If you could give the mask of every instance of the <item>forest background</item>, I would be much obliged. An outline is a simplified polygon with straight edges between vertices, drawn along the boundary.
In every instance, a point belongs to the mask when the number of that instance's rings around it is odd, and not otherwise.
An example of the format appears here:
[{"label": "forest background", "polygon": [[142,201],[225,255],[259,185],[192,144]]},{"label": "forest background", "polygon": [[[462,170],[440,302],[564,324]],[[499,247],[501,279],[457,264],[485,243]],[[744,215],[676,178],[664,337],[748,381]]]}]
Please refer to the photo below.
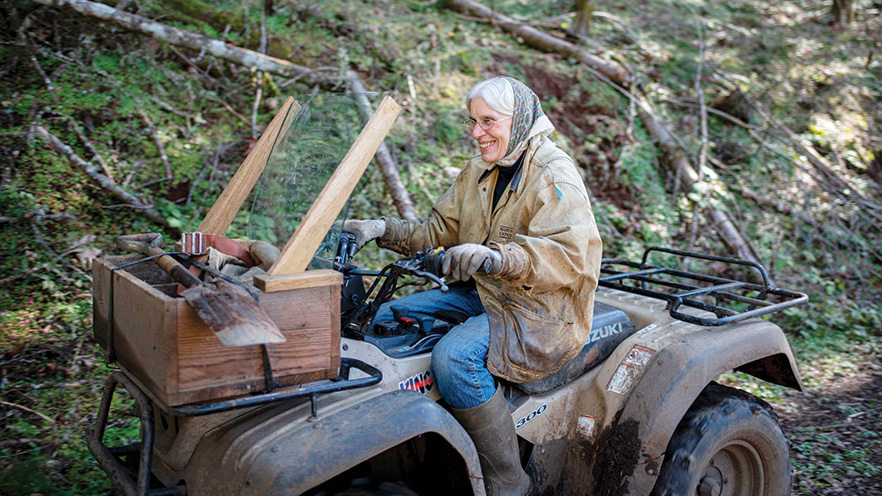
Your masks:
[{"label": "forest background", "polygon": [[[404,108],[385,143],[388,154],[369,168],[353,198],[350,218],[425,214],[476,148],[460,122],[467,117],[462,101],[470,85],[501,73],[521,79],[537,92],[557,130],[554,139],[576,159],[590,192],[607,257],[636,258],[646,247],[658,245],[757,260],[765,265],[777,286],[809,293],[811,303],[770,317],[788,332],[809,397],[735,373],[721,377],[773,403],[792,442],[795,494],[882,494],[882,366],[879,359],[882,312],[882,4],[877,0],[778,0],[598,2],[511,0],[474,1],[304,0],[105,0],[112,8],[192,34],[192,43],[160,39],[43,1],[6,0],[0,10],[0,330],[0,494],[111,494],[111,484],[89,455],[81,434],[95,416],[103,381],[110,370],[91,336],[90,260],[95,256],[117,254],[112,241],[117,234],[158,231],[170,239],[195,228],[287,95],[351,91],[356,79],[367,91],[391,94]],[[138,439],[137,422],[121,415],[108,432],[112,442]],[[257,59],[209,50],[209,38],[249,51]],[[368,266],[388,261],[388,255],[369,250]],[[248,222],[247,211],[236,220],[234,230]],[[131,406],[122,400],[113,407],[122,413]],[[260,52],[276,58],[258,65]]]}]

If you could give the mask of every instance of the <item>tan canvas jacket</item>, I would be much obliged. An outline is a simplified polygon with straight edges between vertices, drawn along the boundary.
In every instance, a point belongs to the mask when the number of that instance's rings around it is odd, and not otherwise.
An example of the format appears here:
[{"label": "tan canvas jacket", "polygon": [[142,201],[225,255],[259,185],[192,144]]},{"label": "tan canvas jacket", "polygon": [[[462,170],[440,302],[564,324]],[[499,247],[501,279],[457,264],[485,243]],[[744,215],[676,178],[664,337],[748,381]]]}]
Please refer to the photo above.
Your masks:
[{"label": "tan canvas jacket", "polygon": [[538,136],[530,143],[519,179],[515,176],[493,212],[489,212],[498,171],[476,156],[461,172],[451,187],[434,205],[430,218],[423,222],[386,218],[386,231],[378,243],[383,247],[408,255],[433,247],[450,247],[465,243],[483,244],[501,251],[504,269],[497,275],[476,274],[476,286],[490,322],[490,340],[488,368],[492,374],[517,383],[537,380],[557,371],[580,351],[589,336],[601,256],[601,242],[584,184],[571,158],[545,137]]}]

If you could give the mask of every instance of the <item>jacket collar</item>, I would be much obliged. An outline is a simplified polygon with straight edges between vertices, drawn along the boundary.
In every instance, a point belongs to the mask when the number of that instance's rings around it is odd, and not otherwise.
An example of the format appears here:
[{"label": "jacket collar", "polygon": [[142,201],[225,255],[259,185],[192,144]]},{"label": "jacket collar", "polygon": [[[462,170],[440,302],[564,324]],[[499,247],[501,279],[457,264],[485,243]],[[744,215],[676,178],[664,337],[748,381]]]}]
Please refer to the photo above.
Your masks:
[{"label": "jacket collar", "polygon": [[[525,150],[524,155],[520,161],[520,165],[515,173],[512,177],[509,183],[508,188],[516,192],[517,192],[524,169],[526,167],[527,159],[526,155],[528,150]],[[485,180],[497,169],[501,169],[501,165],[497,165],[484,171],[478,180],[478,184],[482,183]],[[512,167],[516,165],[517,161]]]},{"label": "jacket collar", "polygon": [[[526,174],[530,174],[528,168],[546,165],[543,163],[543,157],[537,157],[537,152],[546,144],[551,142],[544,136],[536,136],[530,140],[529,145],[525,151],[524,162],[519,170],[512,179],[509,188],[515,191],[516,196],[521,195],[523,188],[523,181],[520,179]],[[471,165],[482,171],[476,184],[480,184],[490,177],[497,167],[496,164],[483,161],[479,155],[472,159]]]}]

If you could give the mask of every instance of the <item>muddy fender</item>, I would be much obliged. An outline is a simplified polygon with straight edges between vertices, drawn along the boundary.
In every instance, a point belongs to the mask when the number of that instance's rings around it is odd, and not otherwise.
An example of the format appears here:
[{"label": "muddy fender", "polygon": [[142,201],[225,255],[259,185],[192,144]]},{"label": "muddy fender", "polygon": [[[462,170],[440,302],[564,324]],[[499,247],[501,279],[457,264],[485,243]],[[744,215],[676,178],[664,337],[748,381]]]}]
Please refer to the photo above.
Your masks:
[{"label": "muddy fender", "polygon": [[655,352],[642,375],[626,394],[627,398],[617,419],[600,437],[596,445],[597,457],[593,472],[597,495],[648,495],[655,484],[667,445],[680,420],[704,388],[720,374],[733,370],[742,370],[765,380],[804,391],[789,344],[780,328],[767,322],[755,319],[723,328],[704,328],[696,326],[694,332],[683,335]]},{"label": "muddy fender", "polygon": [[239,460],[238,465],[249,463],[240,495],[284,495],[299,494],[346,470],[410,439],[422,434],[433,432],[443,437],[464,459],[476,494],[482,494],[479,463],[477,453],[468,434],[450,414],[435,402],[413,391],[400,390],[378,396],[346,409],[311,422],[310,426],[277,437],[244,460]]}]

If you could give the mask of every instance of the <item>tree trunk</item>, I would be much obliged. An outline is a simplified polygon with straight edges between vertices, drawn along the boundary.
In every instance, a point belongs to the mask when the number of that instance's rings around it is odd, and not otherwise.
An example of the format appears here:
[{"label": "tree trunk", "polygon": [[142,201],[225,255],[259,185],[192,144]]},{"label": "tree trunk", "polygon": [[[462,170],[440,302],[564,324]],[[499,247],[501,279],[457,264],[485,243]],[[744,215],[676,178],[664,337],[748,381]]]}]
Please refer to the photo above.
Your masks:
[{"label": "tree trunk", "polygon": [[853,0],[832,0],[831,13],[834,19],[834,21],[842,25],[849,25],[854,19]]},{"label": "tree trunk", "polygon": [[583,38],[587,38],[589,33],[589,28],[592,16],[595,9],[595,5],[593,1],[589,0],[577,0],[576,13],[577,13],[573,28],[573,32],[578,36]]},{"label": "tree trunk", "polygon": [[208,54],[247,67],[254,67],[258,70],[290,78],[301,78],[309,84],[327,84],[325,80],[315,75],[311,69],[294,64],[288,61],[261,54],[254,51],[232,46],[220,41],[158,23],[144,17],[117,10],[107,5],[86,0],[36,0],[37,3],[53,7],[72,10],[80,14],[96,18],[133,31],[141,33],[171,44],[199,51],[204,51]]}]

